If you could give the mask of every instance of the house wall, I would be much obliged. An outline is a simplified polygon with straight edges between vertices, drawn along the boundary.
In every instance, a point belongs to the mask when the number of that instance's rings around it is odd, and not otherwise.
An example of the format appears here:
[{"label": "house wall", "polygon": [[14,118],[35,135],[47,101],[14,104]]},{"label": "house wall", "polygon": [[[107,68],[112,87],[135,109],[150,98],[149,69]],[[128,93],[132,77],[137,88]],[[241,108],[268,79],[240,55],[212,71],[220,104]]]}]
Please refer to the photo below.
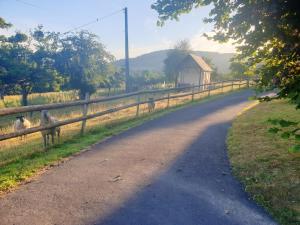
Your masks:
[{"label": "house wall", "polygon": [[186,60],[181,67],[178,72],[179,73],[178,80],[178,85],[181,86],[194,85],[198,85],[210,83],[210,72],[203,72],[196,63],[192,60]]}]

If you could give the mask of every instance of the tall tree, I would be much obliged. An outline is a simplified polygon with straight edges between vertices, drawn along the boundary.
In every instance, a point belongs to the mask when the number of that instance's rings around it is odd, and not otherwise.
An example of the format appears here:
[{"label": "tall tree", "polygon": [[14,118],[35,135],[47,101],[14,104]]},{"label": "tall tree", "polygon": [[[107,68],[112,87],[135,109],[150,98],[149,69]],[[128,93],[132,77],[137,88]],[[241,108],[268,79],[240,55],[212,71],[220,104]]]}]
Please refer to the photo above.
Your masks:
[{"label": "tall tree", "polygon": [[0,19],[0,29],[8,28],[12,26],[11,24],[6,22],[1,16]]},{"label": "tall tree", "polygon": [[[7,73],[7,71],[5,67],[3,66],[4,62],[4,56],[6,52],[7,49],[2,46],[3,42],[7,39],[2,35],[0,35],[0,99],[3,100],[4,98],[5,91],[6,85],[2,80],[1,78],[3,78]],[[11,24],[6,22],[1,16],[0,19],[0,29],[3,29],[11,27]]]},{"label": "tall tree", "polygon": [[7,38],[0,43],[1,54],[2,52],[0,62],[3,68],[1,73],[0,79],[5,91],[9,91],[10,93],[21,94],[22,96],[22,104],[26,106],[28,103],[28,95],[32,92],[39,92],[54,91],[58,90],[60,85],[58,73],[53,68],[53,63],[48,59],[40,55],[39,48],[37,51],[33,51],[32,44],[32,38],[22,33],[16,33],[16,34]]},{"label": "tall tree", "polygon": [[213,5],[208,18],[204,19],[205,22],[214,23],[214,35],[209,38],[222,42],[228,41],[230,38],[240,45],[237,49],[239,54],[237,55],[236,59],[247,63],[247,69],[261,76],[260,80],[262,85],[274,84],[280,88],[280,96],[291,98],[300,108],[300,25],[299,21],[300,13],[300,6],[297,1],[287,0],[283,0],[271,1],[267,0],[255,1],[246,1],[234,0],[230,1],[208,0],[191,0],[187,1],[175,0],[158,0],[151,6],[159,13],[159,19],[158,24],[163,25],[166,20],[171,19],[178,20],[181,14],[188,13],[194,8],[198,8],[204,6]]},{"label": "tall tree", "polygon": [[213,71],[211,73],[211,81],[218,81],[223,80],[222,73],[221,75],[218,71],[218,68],[214,65],[211,59],[211,58],[206,57],[202,56],[203,60],[210,66]]},{"label": "tall tree", "polygon": [[94,93],[101,82],[103,82],[108,74],[109,68],[109,64],[115,59],[110,53],[106,51],[105,47],[99,41],[97,36],[87,31],[82,31],[78,33],[71,34],[61,40],[61,45],[62,49],[57,55],[56,59],[55,66],[61,73],[66,75],[69,81],[68,86],[70,88],[79,90],[80,98],[83,99],[88,91],[90,94]]},{"label": "tall tree", "polygon": [[165,82],[165,78],[166,78],[163,73],[156,72],[154,71],[145,70],[141,71],[137,71],[133,72],[131,79],[131,81],[135,90],[152,87],[155,85]]},{"label": "tall tree", "polygon": [[174,47],[174,48],[168,51],[166,59],[164,61],[164,72],[168,81],[170,82],[174,82],[175,86],[177,86],[178,78],[178,76],[177,67],[188,54],[191,50],[189,42],[186,40],[181,40],[183,41],[179,41]]},{"label": "tall tree", "polygon": [[235,61],[233,58],[231,61],[230,68],[232,77],[235,78],[239,79],[242,78],[247,78],[248,75],[255,75],[250,71],[248,71],[247,67],[248,67],[246,63],[241,61]]}]

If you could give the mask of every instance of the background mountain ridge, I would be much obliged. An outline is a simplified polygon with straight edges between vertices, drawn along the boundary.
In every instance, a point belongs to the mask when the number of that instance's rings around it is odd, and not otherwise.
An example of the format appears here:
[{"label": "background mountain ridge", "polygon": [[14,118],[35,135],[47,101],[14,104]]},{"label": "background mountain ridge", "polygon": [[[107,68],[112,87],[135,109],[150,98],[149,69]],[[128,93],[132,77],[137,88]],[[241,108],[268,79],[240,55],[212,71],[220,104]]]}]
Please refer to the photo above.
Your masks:
[{"label": "background mountain ridge", "polygon": [[[133,71],[141,71],[146,70],[158,72],[163,72],[164,64],[164,60],[167,56],[167,52],[171,50],[172,49],[165,49],[167,50],[163,50],[155,51],[138,56],[134,58],[130,58],[130,69]],[[216,52],[198,51],[193,51],[194,54],[211,59],[212,63],[217,67],[219,73],[225,74],[229,72],[230,60],[235,54],[233,53],[220,53]],[[125,61],[124,59],[120,59],[115,62],[115,65],[119,68],[125,67],[124,66]]]}]

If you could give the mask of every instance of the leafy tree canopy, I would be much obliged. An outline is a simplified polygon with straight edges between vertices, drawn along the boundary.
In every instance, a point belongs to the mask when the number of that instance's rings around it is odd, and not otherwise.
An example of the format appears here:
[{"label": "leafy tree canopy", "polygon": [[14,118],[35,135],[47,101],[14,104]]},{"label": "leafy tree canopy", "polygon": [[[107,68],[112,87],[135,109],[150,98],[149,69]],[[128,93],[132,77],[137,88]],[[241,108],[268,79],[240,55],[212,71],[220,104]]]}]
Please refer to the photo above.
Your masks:
[{"label": "leafy tree canopy", "polygon": [[0,19],[0,29],[8,28],[12,26],[11,24],[6,22],[1,16]]},{"label": "leafy tree canopy", "polygon": [[62,49],[56,56],[56,68],[62,73],[67,75],[69,80],[69,88],[76,89],[80,91],[80,98],[84,98],[85,93],[89,92],[91,94],[95,92],[100,83],[104,81],[107,75],[110,71],[110,65],[114,58],[105,48],[98,40],[97,36],[87,31],[81,31],[81,32],[68,35],[60,41]]},{"label": "leafy tree canopy", "polygon": [[163,83],[165,81],[165,77],[164,74],[157,72],[146,70],[142,70],[144,71],[135,71],[132,73],[131,80],[132,85],[134,88],[134,90],[136,90],[144,88],[150,88],[157,84]]},{"label": "leafy tree canopy", "polygon": [[186,40],[181,40],[183,41],[179,41],[174,47],[174,48],[169,51],[165,60],[164,61],[164,72],[166,76],[167,80],[167,81],[176,83],[175,84],[176,87],[177,85],[178,77],[177,68],[178,66],[182,61],[188,54],[190,51],[191,53],[191,48],[189,42]]},{"label": "leafy tree canopy", "polygon": [[0,54],[1,52],[0,63],[1,67],[0,74],[1,95],[8,94],[22,94],[22,105],[28,105],[28,95],[32,92],[36,92],[59,91],[62,81],[61,77],[53,67],[53,63],[51,63],[51,59],[45,55],[41,54],[40,48],[36,48],[34,52],[32,46],[32,42],[35,40],[32,35],[28,35],[17,32],[17,33],[0,42]]}]

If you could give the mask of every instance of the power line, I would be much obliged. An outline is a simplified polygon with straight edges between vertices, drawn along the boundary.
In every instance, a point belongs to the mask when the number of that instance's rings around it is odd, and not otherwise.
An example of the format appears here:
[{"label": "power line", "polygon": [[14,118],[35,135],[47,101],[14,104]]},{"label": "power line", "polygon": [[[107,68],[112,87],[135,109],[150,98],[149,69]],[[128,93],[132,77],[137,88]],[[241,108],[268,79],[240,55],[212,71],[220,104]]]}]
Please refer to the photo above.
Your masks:
[{"label": "power line", "polygon": [[77,30],[90,25],[96,23],[105,19],[114,15],[115,15],[124,10],[125,9],[120,9],[122,10],[118,10],[110,13],[106,15],[95,19],[89,22],[74,28],[68,31],[63,33],[64,34],[66,34]]},{"label": "power line", "polygon": [[[121,10],[114,11],[108,14],[101,17],[95,19],[91,21],[79,26],[69,30],[68,31],[63,33],[63,34],[67,34],[71,32],[75,31],[82,28],[93,24],[103,20],[107,18],[115,15],[124,10],[125,9],[119,9]],[[14,0],[16,1],[29,6],[41,9],[43,9],[43,8],[39,6],[28,2],[23,0]]]},{"label": "power line", "polygon": [[36,8],[42,9],[44,9],[39,6],[25,1],[21,0],[14,0],[16,1],[29,6]]}]

